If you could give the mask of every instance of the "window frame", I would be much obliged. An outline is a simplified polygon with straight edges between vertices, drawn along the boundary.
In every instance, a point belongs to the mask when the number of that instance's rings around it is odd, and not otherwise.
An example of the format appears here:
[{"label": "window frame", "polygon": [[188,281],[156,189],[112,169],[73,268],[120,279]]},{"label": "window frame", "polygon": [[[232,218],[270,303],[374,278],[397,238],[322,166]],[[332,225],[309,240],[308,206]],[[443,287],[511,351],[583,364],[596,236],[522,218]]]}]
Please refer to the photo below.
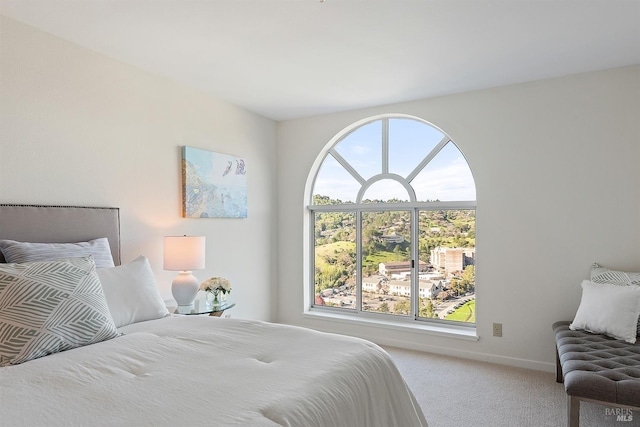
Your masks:
[{"label": "window frame", "polygon": [[[304,243],[308,251],[304,265],[307,284],[304,305],[305,312],[314,312],[331,313],[344,318],[362,319],[379,323],[393,322],[407,324],[430,324],[456,328],[476,330],[476,323],[419,317],[419,278],[417,273],[419,265],[419,215],[421,211],[458,210],[471,210],[477,213],[477,199],[470,201],[433,201],[421,202],[416,200],[416,194],[410,183],[448,143],[453,144],[463,157],[470,170],[472,169],[463,152],[448,134],[426,120],[414,116],[398,114],[384,114],[357,121],[333,137],[318,156],[310,172],[305,193],[305,226],[308,231],[308,237]],[[408,316],[366,311],[362,309],[362,212],[384,212],[386,211],[407,211],[411,217],[411,259],[413,263],[411,270],[411,285],[410,312]],[[354,214],[356,225],[356,300],[355,309],[315,305],[315,219],[318,212],[342,212]],[[444,136],[406,178],[389,172],[389,119],[405,119],[416,120],[441,132]],[[337,152],[336,146],[356,130],[363,126],[382,120],[382,172],[367,180],[361,177],[348,161]],[[355,203],[348,202],[338,205],[313,205],[313,195],[316,182],[321,167],[330,155],[361,184]],[[403,185],[409,196],[409,202],[389,203],[362,203],[362,198],[373,184],[384,179],[391,179]]]}]

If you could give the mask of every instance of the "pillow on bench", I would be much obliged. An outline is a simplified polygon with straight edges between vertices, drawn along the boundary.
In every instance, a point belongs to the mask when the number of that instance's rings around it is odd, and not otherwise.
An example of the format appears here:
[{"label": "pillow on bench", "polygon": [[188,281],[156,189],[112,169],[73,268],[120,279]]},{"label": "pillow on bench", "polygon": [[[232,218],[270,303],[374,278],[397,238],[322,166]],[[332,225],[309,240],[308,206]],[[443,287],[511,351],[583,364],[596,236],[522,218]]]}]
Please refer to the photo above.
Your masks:
[{"label": "pillow on bench", "polygon": [[591,268],[591,281],[595,283],[607,283],[626,286],[629,285],[640,285],[640,272],[628,272],[613,270],[602,266],[597,263],[594,263]]},{"label": "pillow on bench", "polygon": [[574,319],[570,326],[570,330],[582,330],[598,334],[603,334],[613,338],[620,339],[633,344],[636,340],[637,326],[640,315],[640,286],[622,286],[605,283],[594,283],[585,279],[582,283],[582,296],[580,304]]},{"label": "pillow on bench", "polygon": [[[640,286],[640,272],[627,272],[609,269],[598,264],[599,263],[594,263],[591,268],[591,282],[598,283],[608,283],[623,286],[628,286],[632,285],[636,286]],[[638,319],[636,335],[640,337],[640,319]]]}]

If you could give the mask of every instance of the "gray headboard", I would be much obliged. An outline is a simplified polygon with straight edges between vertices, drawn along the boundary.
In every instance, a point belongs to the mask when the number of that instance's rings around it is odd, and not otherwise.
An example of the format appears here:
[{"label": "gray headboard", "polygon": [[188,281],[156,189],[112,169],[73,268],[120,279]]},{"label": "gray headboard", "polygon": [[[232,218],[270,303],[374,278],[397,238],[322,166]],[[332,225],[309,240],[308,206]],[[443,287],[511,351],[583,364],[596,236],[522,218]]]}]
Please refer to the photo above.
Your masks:
[{"label": "gray headboard", "polygon": [[[0,204],[0,239],[7,239],[25,242],[44,243],[75,243],[103,237],[108,238],[115,265],[121,265],[120,246],[120,229],[119,208],[101,207],[53,206]],[[4,258],[0,252],[0,262],[5,262]]]}]

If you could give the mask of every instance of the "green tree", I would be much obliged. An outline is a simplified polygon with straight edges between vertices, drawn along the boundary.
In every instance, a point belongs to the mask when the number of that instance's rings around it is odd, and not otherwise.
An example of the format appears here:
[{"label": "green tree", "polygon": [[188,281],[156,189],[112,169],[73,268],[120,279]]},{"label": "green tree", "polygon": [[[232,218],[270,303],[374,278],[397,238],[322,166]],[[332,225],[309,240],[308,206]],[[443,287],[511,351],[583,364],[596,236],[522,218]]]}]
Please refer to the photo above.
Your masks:
[{"label": "green tree", "polygon": [[467,266],[466,266],[463,272],[462,279],[463,283],[473,285],[475,284],[475,266],[473,265],[469,265]]},{"label": "green tree", "polygon": [[407,300],[402,300],[404,301],[399,301],[394,304],[394,306],[393,310],[394,314],[404,315],[408,315],[410,310],[410,302]]},{"label": "green tree", "polygon": [[[419,313],[420,317],[431,318],[437,318],[438,316],[435,311],[435,307],[431,299],[427,298],[421,298],[420,303],[420,311]],[[426,304],[425,302],[426,299]]]}]

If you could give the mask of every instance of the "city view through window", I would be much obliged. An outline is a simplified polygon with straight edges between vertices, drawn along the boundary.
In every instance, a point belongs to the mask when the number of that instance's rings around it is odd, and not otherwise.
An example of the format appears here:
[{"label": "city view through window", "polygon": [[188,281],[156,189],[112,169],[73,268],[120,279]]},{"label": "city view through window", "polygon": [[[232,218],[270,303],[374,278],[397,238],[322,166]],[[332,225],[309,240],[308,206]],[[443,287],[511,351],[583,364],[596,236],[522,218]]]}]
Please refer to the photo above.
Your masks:
[{"label": "city view through window", "polygon": [[475,186],[468,164],[455,144],[443,132],[421,120],[390,117],[364,124],[352,130],[330,148],[317,173],[310,207],[313,231],[313,307],[357,315],[363,313],[420,321],[435,320],[475,325]]},{"label": "city view through window", "polygon": [[[475,323],[475,212],[471,210],[452,210],[448,211],[419,211],[419,255],[417,263],[413,263],[418,276],[418,317]],[[411,298],[414,288],[411,278],[412,269],[410,211],[367,212],[362,214],[361,303],[359,308],[363,311],[409,316],[411,312]],[[347,212],[332,212],[315,214],[315,304],[357,310],[356,214]]]}]

